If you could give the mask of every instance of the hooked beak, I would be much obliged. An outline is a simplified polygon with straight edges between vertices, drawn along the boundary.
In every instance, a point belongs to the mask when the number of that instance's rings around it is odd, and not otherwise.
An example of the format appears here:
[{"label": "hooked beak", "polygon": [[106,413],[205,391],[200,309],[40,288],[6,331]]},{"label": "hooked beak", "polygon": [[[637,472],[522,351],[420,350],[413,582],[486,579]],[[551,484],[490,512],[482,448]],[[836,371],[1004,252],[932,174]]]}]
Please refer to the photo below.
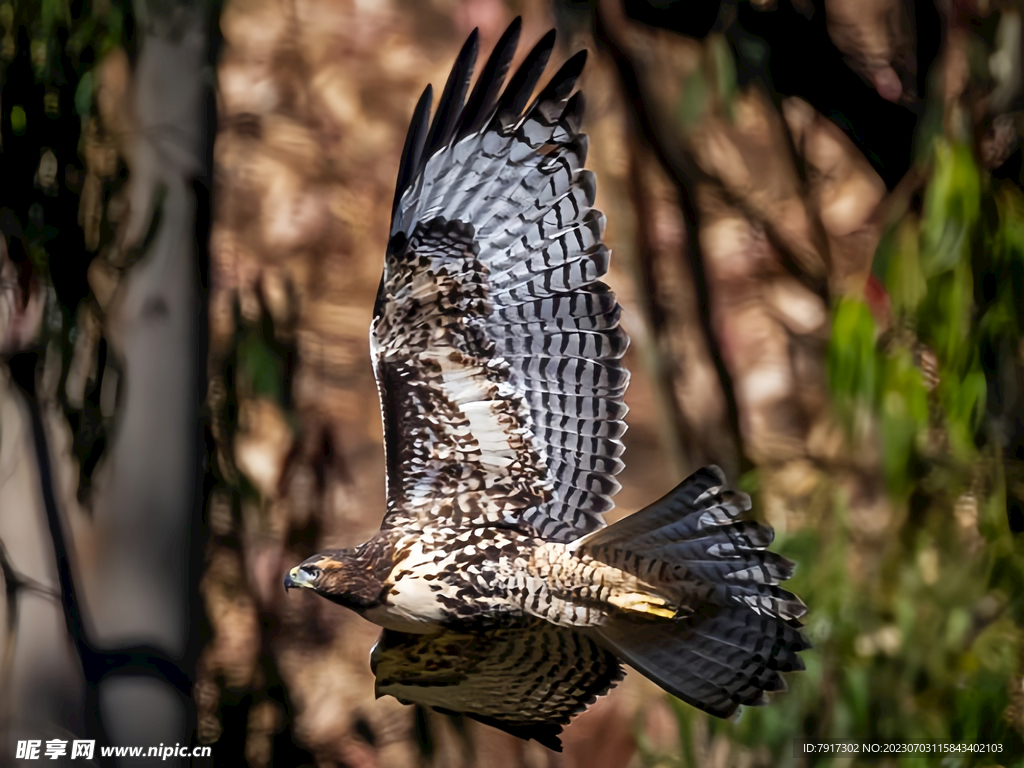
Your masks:
[{"label": "hooked beak", "polygon": [[284,579],[284,586],[286,591],[292,588],[298,588],[302,587],[313,588],[313,576],[299,565],[290,570]]}]

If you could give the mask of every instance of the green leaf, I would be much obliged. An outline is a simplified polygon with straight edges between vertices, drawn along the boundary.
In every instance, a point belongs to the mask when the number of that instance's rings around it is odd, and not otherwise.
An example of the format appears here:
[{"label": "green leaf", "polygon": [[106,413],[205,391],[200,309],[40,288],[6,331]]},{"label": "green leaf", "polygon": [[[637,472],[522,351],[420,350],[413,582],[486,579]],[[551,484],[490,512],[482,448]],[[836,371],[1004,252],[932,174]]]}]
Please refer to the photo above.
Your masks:
[{"label": "green leaf", "polygon": [[974,354],[976,345],[972,333],[971,321],[975,306],[973,291],[974,285],[971,264],[965,260],[956,264],[954,269],[932,278],[928,281],[928,293],[922,302],[918,317],[919,332],[922,339],[934,349],[943,370],[960,376],[966,371],[968,362]]},{"label": "green leaf", "polygon": [[910,350],[902,349],[885,360],[882,379],[879,428],[881,440],[882,460],[890,492],[896,496],[908,494],[911,488],[910,463],[918,437],[928,425],[928,395],[920,370],[915,366]]},{"label": "green leaf", "polygon": [[64,11],[64,4],[63,0],[41,0],[40,10],[41,30],[41,34],[44,38],[50,36],[57,21],[62,20],[68,23]]},{"label": "green leaf", "polygon": [[240,382],[250,388],[253,396],[267,398],[279,403],[283,396],[283,384],[285,372],[284,363],[264,340],[256,329],[248,329],[239,341],[237,351]]},{"label": "green leaf", "polygon": [[996,299],[988,308],[979,320],[978,327],[979,336],[983,339],[990,339],[998,345],[999,340],[1016,338],[1020,337],[1019,314],[1011,285],[1004,283],[1000,288]]},{"label": "green leaf", "polygon": [[13,105],[11,112],[11,122],[12,132],[16,135],[21,135],[25,132],[27,124],[27,118],[24,108],[20,105]]},{"label": "green leaf", "polygon": [[845,736],[869,732],[870,724],[871,687],[870,672],[863,665],[856,664],[848,666],[843,677],[843,689],[849,710],[850,720],[850,731]]},{"label": "green leaf", "polygon": [[971,460],[976,453],[974,437],[984,415],[987,396],[987,382],[984,373],[976,362],[963,376],[949,375],[942,375],[937,393],[946,418],[946,425],[951,451],[962,460]]},{"label": "green leaf", "polygon": [[91,70],[83,74],[76,89],[74,99],[76,114],[83,116],[88,116],[91,112],[91,106],[93,91],[93,71]]},{"label": "green leaf", "polygon": [[1005,263],[1024,263],[1024,194],[1016,184],[1005,182],[996,188],[993,195],[998,217],[997,229],[991,243],[991,254],[997,261]]},{"label": "green leaf", "polygon": [[852,414],[850,408],[855,402],[874,403],[877,385],[876,336],[875,322],[867,305],[859,299],[847,297],[841,300],[835,310],[827,357],[830,388],[839,401],[840,411],[845,410],[849,427]]},{"label": "green leaf", "polygon": [[937,140],[935,144],[933,173],[925,194],[924,211],[921,245],[921,263],[925,276],[930,277],[951,269],[958,263],[969,257],[971,237],[980,212],[981,192],[980,175],[970,148],[965,143],[951,144],[944,140]]},{"label": "green leaf", "polygon": [[692,707],[673,696],[668,696],[668,702],[676,717],[681,749],[680,764],[689,768],[695,768],[698,764],[696,757],[694,734],[695,719],[698,715]]},{"label": "green leaf", "polygon": [[945,634],[945,645],[951,650],[959,650],[972,624],[970,615],[963,607],[955,607],[950,610],[946,619]]},{"label": "green leaf", "polygon": [[106,55],[109,51],[122,44],[123,26],[123,15],[121,9],[118,4],[112,3],[111,4],[104,20],[106,24],[106,32],[100,41],[99,50],[100,56]]},{"label": "green leaf", "polygon": [[927,293],[927,284],[921,266],[919,256],[919,222],[915,215],[909,214],[888,232],[879,247],[882,258],[887,264],[884,278],[884,282],[889,293],[894,313],[900,316],[913,316]]}]

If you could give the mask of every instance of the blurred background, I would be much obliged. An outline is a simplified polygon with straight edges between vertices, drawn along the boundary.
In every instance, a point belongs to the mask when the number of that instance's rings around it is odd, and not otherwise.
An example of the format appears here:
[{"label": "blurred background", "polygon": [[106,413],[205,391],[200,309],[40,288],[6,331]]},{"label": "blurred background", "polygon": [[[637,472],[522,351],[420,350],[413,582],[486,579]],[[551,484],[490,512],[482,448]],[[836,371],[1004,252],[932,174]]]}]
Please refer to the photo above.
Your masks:
[{"label": "blurred background", "polygon": [[[0,5],[0,356],[0,765],[13,764],[17,739],[96,739],[99,745],[211,745],[213,755],[192,765],[591,767],[832,765],[841,761],[794,753],[794,738],[987,744],[988,752],[900,758],[900,765],[1024,765],[1024,196],[1021,191],[1022,4],[1016,0],[213,0],[1,0]],[[725,723],[703,715],[633,674],[566,729],[561,756],[474,722],[374,698],[368,655],[379,629],[313,594],[284,594],[282,574],[316,550],[362,542],[377,530],[385,504],[381,421],[366,339],[384,254],[398,160],[414,103],[428,81],[440,88],[466,35],[479,26],[482,61],[514,15],[524,17],[519,58],[552,26],[560,32],[549,71],[581,47],[592,53],[582,77],[590,155],[613,256],[610,276],[630,336],[627,451],[614,518],[650,504],[701,464],[715,462],[755,498],[755,515],[776,528],[776,549],[799,563],[790,587],[808,603],[806,672],[789,676],[790,691]]]}]

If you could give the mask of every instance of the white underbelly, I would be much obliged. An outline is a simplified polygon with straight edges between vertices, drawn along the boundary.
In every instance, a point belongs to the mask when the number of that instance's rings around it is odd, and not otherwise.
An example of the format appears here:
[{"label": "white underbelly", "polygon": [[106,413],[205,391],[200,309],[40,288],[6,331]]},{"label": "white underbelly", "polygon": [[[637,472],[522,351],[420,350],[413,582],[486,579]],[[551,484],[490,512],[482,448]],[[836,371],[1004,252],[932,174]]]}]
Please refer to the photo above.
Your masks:
[{"label": "white underbelly", "polygon": [[430,587],[431,583],[436,584],[414,576],[407,576],[389,589],[385,602],[363,612],[365,618],[387,629],[418,634],[436,632],[442,629],[441,623],[446,614],[434,591]]},{"label": "white underbelly", "polygon": [[413,634],[426,634],[440,631],[442,628],[439,624],[430,622],[421,618],[396,609],[392,606],[380,605],[363,611],[363,617],[375,624],[383,628]]}]

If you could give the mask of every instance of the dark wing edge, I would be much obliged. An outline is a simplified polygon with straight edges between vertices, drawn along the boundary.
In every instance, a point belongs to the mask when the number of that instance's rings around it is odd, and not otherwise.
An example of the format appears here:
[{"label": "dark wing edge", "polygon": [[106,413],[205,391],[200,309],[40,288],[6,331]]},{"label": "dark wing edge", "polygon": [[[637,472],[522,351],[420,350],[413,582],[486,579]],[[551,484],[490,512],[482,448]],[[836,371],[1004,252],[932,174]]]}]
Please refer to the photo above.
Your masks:
[{"label": "dark wing edge", "polygon": [[[389,506],[385,527],[441,515],[476,522],[526,523],[545,539],[567,541],[600,528],[618,490],[626,409],[622,399],[630,377],[620,361],[628,345],[615,296],[600,279],[608,270],[609,252],[601,241],[606,219],[593,206],[596,190],[594,174],[584,169],[588,139],[580,130],[584,98],[572,92],[587,57],[584,50],[568,59],[527,108],[555,44],[553,30],[532,49],[501,91],[522,28],[517,18],[498,42],[464,106],[477,50],[475,33],[463,45],[429,126],[429,89],[416,107],[400,165],[390,242],[371,333],[375,368],[384,413]],[[428,498],[463,498],[463,509],[427,510]],[[469,395],[450,384],[453,379],[477,382],[477,393]],[[486,399],[492,406],[488,412],[469,415],[465,402],[476,408]],[[487,492],[484,503],[465,496]]]},{"label": "dark wing edge", "polygon": [[377,679],[375,691],[378,698],[389,694],[405,704],[419,704],[447,714],[461,714],[524,739],[533,739],[556,751],[562,750],[559,737],[562,727],[622,679],[624,671],[616,657],[582,633],[536,620],[524,620],[516,624],[474,633],[447,629],[437,634],[417,635],[385,630],[371,652],[371,667]]}]

